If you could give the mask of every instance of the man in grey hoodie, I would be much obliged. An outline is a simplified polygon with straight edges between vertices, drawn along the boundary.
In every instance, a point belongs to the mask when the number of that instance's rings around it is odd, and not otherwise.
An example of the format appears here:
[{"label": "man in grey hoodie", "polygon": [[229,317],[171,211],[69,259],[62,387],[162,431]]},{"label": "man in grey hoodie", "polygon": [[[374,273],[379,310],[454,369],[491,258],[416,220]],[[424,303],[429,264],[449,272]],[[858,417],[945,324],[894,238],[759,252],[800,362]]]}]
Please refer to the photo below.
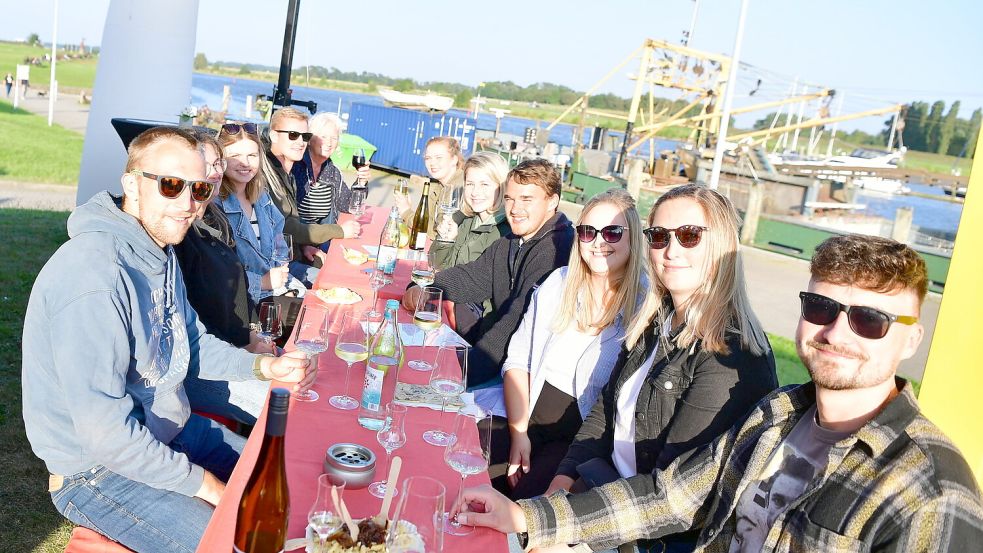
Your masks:
[{"label": "man in grey hoodie", "polygon": [[50,474],[49,487],[55,507],[72,522],[91,528],[135,550],[194,551],[243,446],[244,440],[215,423],[191,413],[183,383],[190,366],[198,366],[200,378],[216,380],[278,379],[304,389],[312,384],[316,372],[299,353],[278,358],[247,353],[207,334],[187,300],[184,283],[172,246],[181,241],[192,223],[198,202],[208,200],[213,186],[205,182],[205,165],[197,140],[181,129],[157,128],[142,133],[130,146],[121,199],[103,191],[75,210],[67,222],[70,240],[60,247],[37,276],[25,316],[23,342],[23,414],[28,438],[36,455],[44,460]]}]

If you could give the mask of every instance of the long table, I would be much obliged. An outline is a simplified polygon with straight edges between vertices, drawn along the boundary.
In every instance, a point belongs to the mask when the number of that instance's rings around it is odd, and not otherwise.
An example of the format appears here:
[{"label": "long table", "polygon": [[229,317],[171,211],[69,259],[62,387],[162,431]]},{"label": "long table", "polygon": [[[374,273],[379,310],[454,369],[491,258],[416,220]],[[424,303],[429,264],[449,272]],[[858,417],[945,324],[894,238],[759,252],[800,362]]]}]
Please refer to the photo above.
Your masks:
[{"label": "long table", "polygon": [[[346,365],[333,354],[335,329],[327,351],[318,357],[319,372],[314,387],[321,397],[314,403],[291,402],[288,417],[285,452],[290,500],[289,538],[304,537],[308,511],[316,496],[316,478],[321,472],[326,449],[334,443],[351,442],[369,447],[377,456],[376,481],[385,478],[388,467],[382,467],[386,451],[378,444],[374,432],[362,428],[357,422],[357,410],[343,411],[330,406],[327,400],[344,386]],[[461,481],[461,477],[443,462],[443,449],[424,443],[422,433],[438,424],[439,412],[425,408],[409,408],[406,421],[407,444],[392,454],[403,458],[398,487],[406,477],[423,475],[437,479],[446,486],[448,509],[456,497]],[[238,505],[242,492],[256,462],[265,428],[266,412],[264,408],[198,547],[199,552],[231,551]],[[353,307],[360,310],[368,309],[372,294],[364,268],[372,267],[371,263],[355,266],[344,260],[341,245],[361,249],[361,245],[376,245],[388,212],[380,208],[369,207],[358,239],[336,240],[331,246],[314,288],[347,287],[359,293],[364,299]],[[505,534],[478,527],[471,535],[461,537],[444,535],[444,551],[449,553],[469,550],[487,553],[509,551]],[[364,489],[345,491],[345,500],[354,518],[377,515],[382,501],[372,496]],[[392,283],[379,291],[379,302],[387,298],[399,298],[410,280],[412,261],[400,259]],[[364,373],[364,362],[352,366],[348,394],[359,399]],[[411,370],[404,365],[399,372],[399,381],[426,385],[430,374]],[[487,472],[467,478],[466,485],[471,486],[489,482]],[[407,347],[405,359],[413,359],[420,354],[418,347]],[[411,322],[413,316],[401,308],[397,318],[403,322]],[[304,302],[319,302],[312,290]],[[449,428],[453,414],[447,413],[442,421]],[[393,500],[393,511],[398,501],[398,497]]]}]

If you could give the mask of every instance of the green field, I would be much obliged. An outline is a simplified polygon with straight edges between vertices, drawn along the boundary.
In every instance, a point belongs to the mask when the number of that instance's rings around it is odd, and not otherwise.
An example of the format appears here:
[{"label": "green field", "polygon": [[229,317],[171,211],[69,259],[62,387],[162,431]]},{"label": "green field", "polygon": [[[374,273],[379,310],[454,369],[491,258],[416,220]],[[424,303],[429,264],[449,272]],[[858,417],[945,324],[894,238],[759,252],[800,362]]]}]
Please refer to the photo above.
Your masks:
[{"label": "green field", "polygon": [[4,528],[3,551],[61,552],[67,543],[71,527],[55,510],[46,491],[46,470],[44,464],[34,456],[26,439],[21,412],[21,339],[23,319],[31,288],[38,272],[57,247],[67,239],[65,228],[68,212],[53,212],[12,209],[0,209],[0,285],[0,372],[0,465],[4,472],[4,485],[0,487],[0,528]]},{"label": "green field", "polygon": [[959,158],[949,155],[945,155],[916,151],[907,151],[900,166],[912,169],[920,169],[936,173],[949,175],[955,167],[962,175],[969,176],[971,171],[973,159]]},{"label": "green field", "polygon": [[[56,77],[58,81],[60,90],[85,88],[90,91],[94,85],[97,63],[97,57],[74,60],[63,60],[59,58],[56,68]],[[16,65],[24,63],[25,58],[37,57],[42,59],[45,53],[50,54],[50,49],[29,46],[20,43],[0,42],[0,73],[4,74],[8,72],[15,74]],[[50,79],[50,66],[48,62],[42,62],[42,66],[30,65],[30,83],[31,89],[45,89],[49,87]],[[59,52],[60,57],[65,52]]]},{"label": "green field", "polygon": [[0,99],[0,144],[4,144],[0,151],[0,179],[24,182],[32,182],[75,185],[77,181],[81,162],[83,139],[82,135],[57,125],[49,127],[45,118],[20,109],[16,109],[8,102]]}]

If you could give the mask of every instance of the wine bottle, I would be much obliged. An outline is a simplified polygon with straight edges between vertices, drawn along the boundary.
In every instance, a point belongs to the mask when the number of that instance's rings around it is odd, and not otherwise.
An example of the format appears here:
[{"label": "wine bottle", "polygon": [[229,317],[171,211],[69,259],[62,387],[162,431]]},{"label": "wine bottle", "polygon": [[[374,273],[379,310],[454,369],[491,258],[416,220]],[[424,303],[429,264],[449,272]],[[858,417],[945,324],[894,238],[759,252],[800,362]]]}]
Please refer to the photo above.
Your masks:
[{"label": "wine bottle", "polygon": [[240,501],[237,515],[233,546],[233,551],[237,553],[271,553],[282,552],[286,540],[289,511],[289,498],[284,457],[284,438],[290,393],[285,388],[273,388],[270,393],[266,424],[266,431],[255,467],[247,483]]},{"label": "wine bottle", "polygon": [[410,232],[410,248],[414,250],[422,250],[426,247],[427,233],[427,229],[430,217],[429,202],[429,197],[430,181],[428,180],[424,183],[423,193],[415,213]]},{"label": "wine bottle", "polygon": [[397,207],[393,206],[390,212],[389,218],[386,223],[381,234],[377,256],[377,268],[381,269],[385,274],[390,275],[394,273],[397,262],[400,237],[400,227],[402,223]]},{"label": "wine bottle", "polygon": [[[358,416],[358,421],[361,426],[370,430],[378,431],[384,423],[385,417],[383,396],[386,383],[395,380],[397,371],[402,359],[403,350],[398,330],[397,315],[400,303],[396,300],[388,300],[386,304],[385,319],[370,340],[369,355],[366,365],[365,377]],[[393,377],[387,376],[393,368]]]}]

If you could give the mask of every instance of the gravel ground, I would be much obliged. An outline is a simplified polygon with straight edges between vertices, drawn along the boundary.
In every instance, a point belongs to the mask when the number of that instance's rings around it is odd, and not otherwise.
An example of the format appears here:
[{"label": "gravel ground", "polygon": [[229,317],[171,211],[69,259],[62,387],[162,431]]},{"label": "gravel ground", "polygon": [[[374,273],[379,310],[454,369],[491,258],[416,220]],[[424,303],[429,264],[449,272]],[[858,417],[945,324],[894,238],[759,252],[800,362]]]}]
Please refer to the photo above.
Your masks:
[{"label": "gravel ground", "polygon": [[52,211],[70,211],[75,207],[76,191],[76,186],[28,183],[0,180],[0,208],[11,208],[32,209]]}]

